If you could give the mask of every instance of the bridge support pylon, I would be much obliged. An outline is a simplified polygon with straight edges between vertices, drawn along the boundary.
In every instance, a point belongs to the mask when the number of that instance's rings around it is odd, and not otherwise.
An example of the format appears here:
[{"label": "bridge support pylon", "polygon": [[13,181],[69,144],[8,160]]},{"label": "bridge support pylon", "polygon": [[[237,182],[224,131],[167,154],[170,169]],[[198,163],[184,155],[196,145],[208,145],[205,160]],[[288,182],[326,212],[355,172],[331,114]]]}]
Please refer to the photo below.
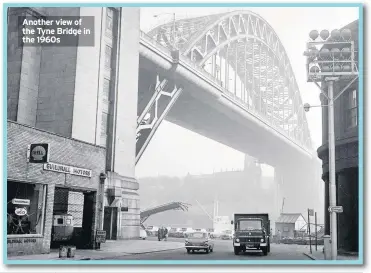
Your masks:
[{"label": "bridge support pylon", "polygon": [[183,91],[182,87],[177,86],[174,80],[169,78],[161,78],[160,75],[157,75],[155,84],[151,84],[149,88],[149,92],[153,92],[153,94],[146,105],[142,112],[139,116],[137,120],[137,127],[136,131],[137,135],[136,146],[136,163],[138,162],[156,131],[182,92]]}]

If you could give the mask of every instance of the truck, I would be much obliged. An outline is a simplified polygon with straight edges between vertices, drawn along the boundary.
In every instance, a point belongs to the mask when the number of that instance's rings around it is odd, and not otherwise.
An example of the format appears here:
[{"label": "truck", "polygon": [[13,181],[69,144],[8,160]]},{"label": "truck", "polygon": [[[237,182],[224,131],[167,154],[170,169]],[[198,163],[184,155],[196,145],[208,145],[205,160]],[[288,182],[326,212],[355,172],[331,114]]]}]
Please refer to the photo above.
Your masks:
[{"label": "truck", "polygon": [[245,252],[248,250],[261,250],[265,256],[270,252],[270,222],[268,214],[242,214],[234,214],[234,220],[231,221],[231,224],[234,225],[234,236],[233,240],[234,254],[239,255],[241,251]]}]

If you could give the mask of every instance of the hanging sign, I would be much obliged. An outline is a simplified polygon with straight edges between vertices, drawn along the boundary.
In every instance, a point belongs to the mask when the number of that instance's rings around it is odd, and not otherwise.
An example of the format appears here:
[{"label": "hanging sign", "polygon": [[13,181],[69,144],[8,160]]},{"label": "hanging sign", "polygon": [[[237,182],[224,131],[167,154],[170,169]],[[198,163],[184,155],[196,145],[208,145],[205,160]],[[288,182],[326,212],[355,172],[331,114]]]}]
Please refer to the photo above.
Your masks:
[{"label": "hanging sign", "polygon": [[47,163],[49,160],[49,144],[47,143],[39,143],[37,144],[31,144],[28,146],[28,150],[27,155],[28,162],[33,163]]},{"label": "hanging sign", "polygon": [[15,210],[15,214],[19,216],[23,216],[27,214],[27,212],[26,208],[16,208]]},{"label": "hanging sign", "polygon": [[30,204],[30,200],[28,199],[19,199],[13,198],[11,202],[12,202],[12,204],[16,205],[20,205],[29,206]]}]

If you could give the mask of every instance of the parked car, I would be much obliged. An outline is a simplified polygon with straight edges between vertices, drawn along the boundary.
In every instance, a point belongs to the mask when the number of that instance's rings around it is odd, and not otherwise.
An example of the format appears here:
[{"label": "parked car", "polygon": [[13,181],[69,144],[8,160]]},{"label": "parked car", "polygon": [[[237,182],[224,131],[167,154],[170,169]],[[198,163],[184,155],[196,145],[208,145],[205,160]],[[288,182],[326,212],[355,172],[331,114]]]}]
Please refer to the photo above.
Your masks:
[{"label": "parked car", "polygon": [[144,239],[146,239],[148,235],[147,236],[147,231],[142,228],[140,228],[140,239],[146,240]]},{"label": "parked car", "polygon": [[227,231],[223,231],[220,237],[222,240],[229,240],[233,239],[233,234],[231,230],[225,230]]},{"label": "parked car", "polygon": [[180,228],[179,232],[178,233],[178,237],[180,238],[184,238],[186,233],[193,232],[193,229],[191,228]]},{"label": "parked car", "polygon": [[187,234],[187,238],[185,238],[185,247],[188,253],[201,250],[204,250],[206,253],[213,252],[214,248],[214,243],[208,234],[208,232],[194,231],[192,232],[188,232]]},{"label": "parked car", "polygon": [[159,228],[155,226],[148,226],[146,229],[148,237],[149,236],[157,236],[158,232],[158,230]]},{"label": "parked car", "polygon": [[168,237],[177,237],[177,232],[178,234],[179,230],[178,228],[172,228],[169,230]]}]

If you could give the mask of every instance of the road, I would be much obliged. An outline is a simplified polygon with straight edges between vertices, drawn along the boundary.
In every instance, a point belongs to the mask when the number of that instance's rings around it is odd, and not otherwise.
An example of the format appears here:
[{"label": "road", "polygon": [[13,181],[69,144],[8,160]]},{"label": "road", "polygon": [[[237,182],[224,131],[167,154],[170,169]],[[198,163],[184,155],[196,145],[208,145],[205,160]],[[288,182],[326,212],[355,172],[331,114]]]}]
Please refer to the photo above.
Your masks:
[{"label": "road", "polygon": [[[201,251],[189,254],[188,255],[185,248],[160,252],[156,252],[144,254],[140,254],[121,256],[109,259],[111,260],[311,260],[302,253],[304,252],[308,252],[309,247],[300,245],[272,244],[271,247],[271,252],[266,256],[263,255],[261,251],[250,251],[247,253],[241,253],[240,255],[236,256],[233,251],[232,240],[214,240],[214,251],[207,254]],[[169,238],[169,241],[174,241],[181,242],[185,239]],[[146,240],[155,240],[158,238],[150,237]]]}]

